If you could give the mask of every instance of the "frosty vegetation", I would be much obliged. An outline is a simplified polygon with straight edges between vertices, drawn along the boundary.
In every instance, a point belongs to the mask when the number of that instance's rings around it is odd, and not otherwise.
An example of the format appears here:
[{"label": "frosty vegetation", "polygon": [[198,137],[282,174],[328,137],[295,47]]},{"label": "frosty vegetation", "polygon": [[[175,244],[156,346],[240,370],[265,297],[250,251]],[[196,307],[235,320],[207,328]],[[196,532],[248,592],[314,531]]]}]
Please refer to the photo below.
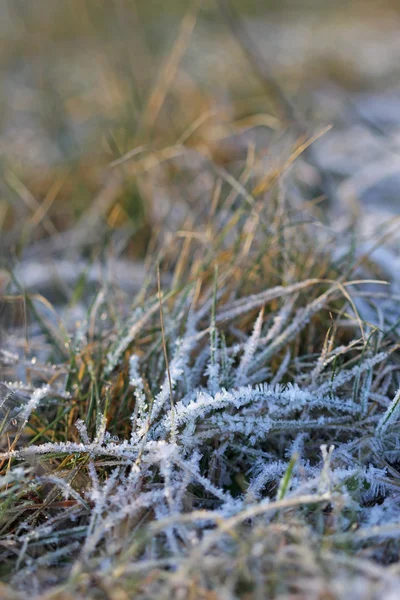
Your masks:
[{"label": "frosty vegetation", "polygon": [[[119,586],[138,598],[205,597],[207,590],[217,590],[217,598],[258,597],[307,593],[307,598],[319,598],[327,586],[339,597],[389,597],[399,583],[397,571],[386,566],[398,560],[400,527],[399,464],[400,365],[396,343],[398,328],[393,287],[369,282],[380,272],[371,254],[363,263],[341,233],[328,249],[322,247],[312,225],[290,226],[294,207],[260,199],[250,206],[236,194],[214,214],[213,231],[204,231],[212,247],[199,246],[180,257],[181,243],[159,255],[164,274],[173,277],[170,289],[157,289],[156,264],[149,265],[147,285],[113,322],[111,290],[103,286],[78,328],[59,329],[65,341],[66,355],[48,348],[45,360],[54,362],[46,384],[39,383],[40,364],[30,384],[2,383],[0,406],[2,423],[1,554],[9,582],[23,594],[37,595],[50,589],[77,597],[104,597]],[[4,349],[3,362],[11,365],[20,360]],[[275,275],[284,262],[286,276]],[[366,306],[374,321],[362,317]],[[46,330],[47,342],[51,349],[51,330]],[[338,239],[342,257],[337,259]]]},{"label": "frosty vegetation", "polygon": [[[0,600],[397,600],[400,596],[400,225],[398,191],[400,123],[398,94],[400,19],[376,2],[321,2],[321,13],[308,2],[165,2],[109,2],[4,2],[0,5],[2,40],[0,230]],[[278,7],[298,7],[279,17]]]}]

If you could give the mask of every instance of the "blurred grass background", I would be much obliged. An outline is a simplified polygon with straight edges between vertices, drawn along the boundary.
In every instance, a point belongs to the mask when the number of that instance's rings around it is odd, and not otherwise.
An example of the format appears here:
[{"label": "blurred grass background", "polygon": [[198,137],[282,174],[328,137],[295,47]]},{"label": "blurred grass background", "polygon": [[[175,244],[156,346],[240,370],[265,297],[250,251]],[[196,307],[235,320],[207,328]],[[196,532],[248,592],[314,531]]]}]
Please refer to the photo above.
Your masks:
[{"label": "blurred grass background", "polygon": [[[283,134],[264,89],[232,33],[217,3],[210,0],[193,4],[177,0],[154,2],[120,0],[4,1],[0,4],[1,51],[0,56],[0,209],[1,255],[9,262],[11,254],[19,257],[38,240],[55,236],[80,224],[95,223],[90,217],[96,214],[112,229],[129,226],[136,236],[130,247],[137,256],[144,256],[154,223],[153,186],[137,169],[147,172],[149,165],[133,166],[130,160],[114,170],[109,166],[134,149],[160,151],[182,142],[221,165],[234,166],[241,144],[231,135],[256,122],[261,113],[278,138]],[[351,1],[285,0],[280,2],[254,0],[233,3],[275,78],[311,124],[335,122],[342,109],[342,93],[391,88],[400,73],[398,33],[400,22],[398,2]],[[178,183],[176,165],[167,165],[163,177]],[[263,151],[269,152],[264,137],[259,145]],[[116,171],[124,180],[122,185],[112,176]],[[180,171],[181,183],[189,181]]]}]

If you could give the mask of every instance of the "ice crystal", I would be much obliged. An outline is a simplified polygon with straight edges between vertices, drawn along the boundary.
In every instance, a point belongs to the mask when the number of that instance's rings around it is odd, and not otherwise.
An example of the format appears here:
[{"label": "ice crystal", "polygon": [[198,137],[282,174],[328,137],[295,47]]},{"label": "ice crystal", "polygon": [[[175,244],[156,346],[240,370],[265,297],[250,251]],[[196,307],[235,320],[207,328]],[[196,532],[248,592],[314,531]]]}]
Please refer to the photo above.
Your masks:
[{"label": "ice crystal", "polygon": [[[208,547],[228,551],[232,541],[223,534],[224,528],[243,522],[256,524],[258,515],[267,526],[285,510],[293,511],[310,504],[322,507],[318,519],[323,520],[323,508],[330,504],[337,528],[343,533],[356,522],[366,531],[387,521],[395,523],[399,516],[394,466],[400,459],[400,445],[395,433],[399,415],[399,391],[390,398],[398,368],[389,350],[373,353],[367,347],[359,359],[337,369],[337,361],[359,345],[358,339],[332,349],[328,337],[320,355],[310,358],[308,364],[294,353],[293,342],[329,299],[338,297],[340,287],[333,285],[299,310],[294,309],[298,293],[319,282],[312,280],[229,302],[218,310],[218,289],[205,302],[212,315],[208,328],[203,305],[196,311],[186,299],[177,310],[177,318],[165,308],[165,339],[169,366],[156,343],[146,355],[130,348],[143,328],[150,326],[157,313],[155,304],[135,312],[114,340],[104,363],[104,389],[96,399],[97,415],[93,427],[78,419],[66,438],[25,445],[20,441],[26,426],[33,422],[44,398],[54,395],[52,385],[30,390],[1,383],[1,411],[11,410],[20,427],[14,444],[4,448],[0,458],[11,462],[0,497],[8,498],[23,485],[23,474],[37,461],[59,460],[59,471],[34,475],[29,490],[47,489],[48,498],[66,504],[69,509],[32,529],[23,519],[12,537],[18,549],[16,573],[35,574],[39,568],[72,558],[72,573],[79,573],[82,565],[97,559],[99,568],[112,569],[117,555],[135,555],[144,565],[167,554],[175,569],[186,553],[201,557]],[[126,372],[126,386],[121,395],[130,407],[124,435],[114,435],[109,429],[110,420],[118,418],[118,397],[113,397],[110,409],[101,393],[107,394],[108,379]],[[226,322],[281,296],[282,305],[273,318],[268,318],[262,307],[247,335],[228,328]],[[84,467],[84,485],[78,488],[74,481]],[[44,547],[39,561],[30,558],[37,546]],[[69,542],[64,531],[74,531],[74,541]],[[71,462],[75,466],[69,472],[61,467]],[[151,514],[151,529],[142,529]]]}]

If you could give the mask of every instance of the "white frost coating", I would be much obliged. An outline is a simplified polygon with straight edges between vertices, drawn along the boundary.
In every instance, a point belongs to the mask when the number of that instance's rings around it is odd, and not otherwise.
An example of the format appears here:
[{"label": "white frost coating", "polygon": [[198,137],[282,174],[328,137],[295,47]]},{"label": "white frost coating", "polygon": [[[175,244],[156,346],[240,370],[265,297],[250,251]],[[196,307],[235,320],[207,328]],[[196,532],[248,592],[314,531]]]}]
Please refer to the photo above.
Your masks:
[{"label": "white frost coating", "polygon": [[[178,557],[184,548],[197,547],[213,537],[211,526],[221,520],[238,519],[243,514],[277,513],[270,507],[279,490],[284,490],[283,506],[301,506],[302,498],[336,502],[337,497],[356,514],[360,530],[384,522],[385,516],[394,523],[398,503],[394,498],[397,489],[389,471],[375,457],[383,457],[390,465],[400,460],[400,443],[394,433],[400,410],[400,390],[393,399],[386,396],[399,372],[389,353],[364,356],[356,364],[336,370],[332,368],[334,353],[302,360],[293,358],[292,345],[302,328],[336,291],[333,287],[293,315],[294,301],[286,300],[268,333],[262,337],[263,311],[259,314],[249,335],[227,337],[217,324],[230,313],[232,318],[239,312],[252,309],[269,295],[263,294],[226,305],[212,325],[203,332],[196,329],[200,322],[196,313],[189,312],[184,331],[174,332],[172,315],[167,315],[167,348],[174,404],[171,411],[169,379],[162,353],[156,353],[152,364],[157,374],[152,380],[147,366],[135,353],[128,358],[130,400],[134,406],[128,439],[119,439],[107,432],[106,416],[97,417],[97,431],[89,434],[82,420],[76,423],[81,442],[68,441],[14,448],[1,454],[0,459],[17,459],[31,465],[33,457],[77,457],[86,478],[86,487],[77,487],[61,473],[38,478],[37,483],[49,485],[66,499],[75,503],[71,510],[71,521],[77,510],[85,524],[79,551],[80,560],[91,561],[102,547],[105,566],[119,542],[120,533],[129,522],[134,541],[137,527],[151,515],[156,534],[143,542],[148,560],[157,558],[152,542],[162,533],[162,551]],[[149,319],[152,309],[136,312],[108,355],[106,375],[121,364],[132,338]],[[40,402],[52,390],[47,387],[35,390],[24,406],[21,417],[25,424]],[[46,559],[50,563],[71,550],[59,540],[56,526],[51,523],[46,533],[57,547]],[[36,527],[23,541],[19,557],[21,567],[28,560],[30,544],[45,533]],[[12,487],[21,485],[21,472],[16,465],[6,479]],[[353,349],[357,339],[339,348],[342,356]],[[293,286],[283,295],[295,294],[302,286]],[[349,525],[343,516],[343,528]],[[207,333],[212,332],[207,346]],[[221,547],[228,542],[221,538]]]},{"label": "white frost coating", "polygon": [[22,412],[20,413],[19,418],[21,421],[21,429],[23,429],[27,423],[32,413],[38,406],[41,400],[47,396],[50,390],[50,386],[44,386],[44,387],[36,389],[29,400]]},{"label": "white frost coating", "polygon": [[255,323],[254,328],[252,334],[249,339],[245,346],[242,358],[238,367],[236,374],[235,381],[235,385],[238,386],[245,385],[247,382],[247,374],[249,366],[258,346],[261,333],[263,318],[263,310],[261,310]]}]

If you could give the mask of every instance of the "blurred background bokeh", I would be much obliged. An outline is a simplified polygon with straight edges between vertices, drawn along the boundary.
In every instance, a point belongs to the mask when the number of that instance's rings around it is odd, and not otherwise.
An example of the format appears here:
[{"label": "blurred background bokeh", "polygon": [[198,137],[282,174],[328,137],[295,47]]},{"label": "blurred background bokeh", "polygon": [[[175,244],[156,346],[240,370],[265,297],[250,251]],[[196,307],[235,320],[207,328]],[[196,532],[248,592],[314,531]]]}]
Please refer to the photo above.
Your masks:
[{"label": "blurred background bokeh", "polygon": [[[185,1],[147,2],[143,0],[69,0],[65,2],[4,0],[0,4],[1,53],[0,138],[2,189],[0,204],[0,225],[5,232],[26,218],[37,224],[35,235],[45,235],[64,228],[87,208],[103,179],[102,168],[144,142],[159,148],[177,143],[199,117],[205,117],[188,141],[192,144],[221,137],[225,133],[209,127],[272,112],[262,84],[228,26],[218,2],[210,0],[192,5]],[[398,2],[302,0],[253,0],[246,2],[239,0],[232,3],[271,72],[308,123],[334,123],[336,127],[319,145],[323,164],[340,176],[346,176],[393,151],[400,121],[400,96],[398,85],[400,70],[400,13]],[[125,201],[121,204],[120,219],[144,219],[141,203]],[[388,204],[398,201],[393,195],[396,183],[382,190]]]},{"label": "blurred background bokeh", "polygon": [[[311,138],[331,123],[334,127],[314,144],[319,169],[329,177],[335,191],[333,203],[322,205],[322,219],[331,211],[335,225],[347,210],[363,225],[365,236],[377,222],[386,222],[400,214],[400,7],[397,1],[339,0],[236,0],[189,2],[182,0],[147,1],[143,0],[0,0],[0,254],[3,268],[0,278],[0,295],[10,284],[10,266],[27,290],[38,290],[53,302],[62,295],[73,305],[79,273],[90,281],[99,279],[93,261],[111,248],[116,257],[128,256],[130,263],[119,262],[113,273],[123,286],[142,280],[141,266],[155,229],[182,223],[195,205],[197,213],[209,205],[215,183],[215,167],[239,174],[253,151],[254,173],[260,177],[283,158],[300,136],[291,123],[283,122],[258,71],[229,22],[229,6],[264,62],[264,67],[295,108]],[[303,155],[296,169],[309,201],[322,195],[315,166]],[[25,305],[3,300],[0,313],[3,328],[13,319],[24,321]]]}]

